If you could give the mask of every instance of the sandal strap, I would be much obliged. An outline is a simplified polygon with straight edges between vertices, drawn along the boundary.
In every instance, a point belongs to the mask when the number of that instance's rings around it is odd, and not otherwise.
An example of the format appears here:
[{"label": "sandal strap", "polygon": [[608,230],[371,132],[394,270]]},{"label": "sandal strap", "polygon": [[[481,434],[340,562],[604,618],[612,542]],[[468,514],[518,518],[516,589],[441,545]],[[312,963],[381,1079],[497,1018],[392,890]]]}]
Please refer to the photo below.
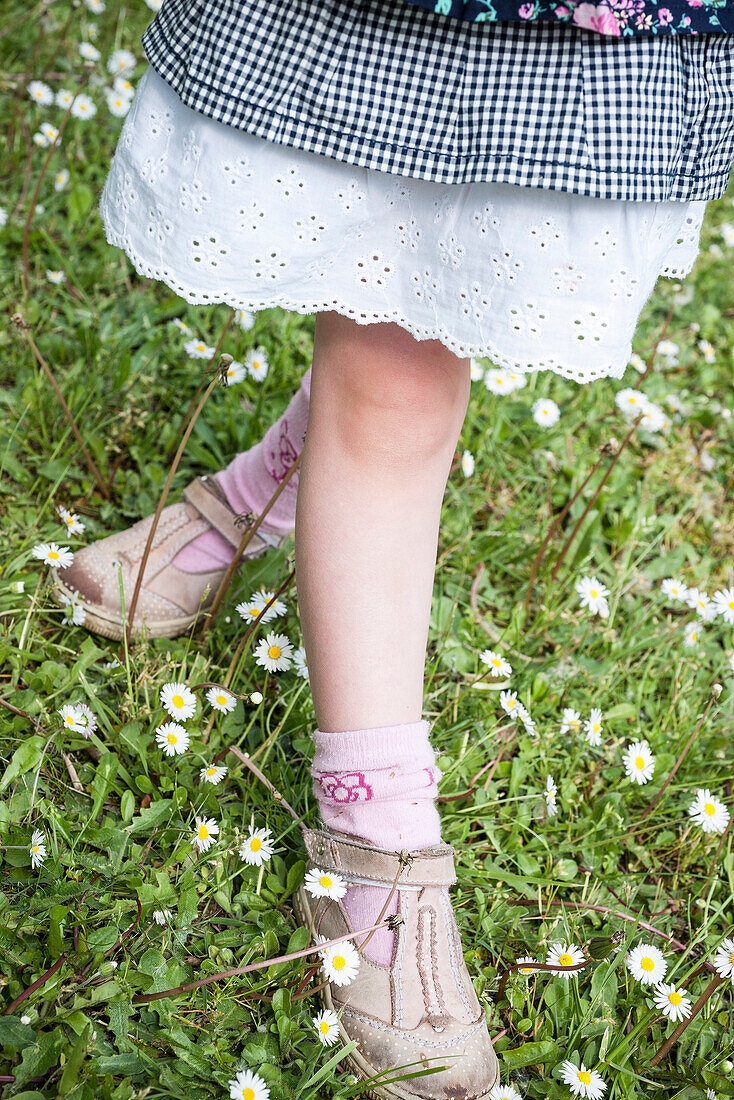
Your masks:
[{"label": "sandal strap", "polygon": [[[307,852],[312,861],[325,870],[333,870],[343,876],[368,881],[374,881],[391,885],[399,865],[399,852],[378,847],[327,829],[304,829],[303,833]],[[403,868],[398,878],[398,886],[450,886],[456,882],[453,847],[443,842],[436,845],[410,852],[411,862]]]},{"label": "sandal strap", "polygon": [[[183,497],[189,503],[236,549],[240,544],[245,528],[240,517],[230,506],[223,491],[214,478],[205,475],[197,478],[183,490]],[[264,532],[260,526],[254,536],[269,546],[278,546],[280,542],[279,537]]]}]

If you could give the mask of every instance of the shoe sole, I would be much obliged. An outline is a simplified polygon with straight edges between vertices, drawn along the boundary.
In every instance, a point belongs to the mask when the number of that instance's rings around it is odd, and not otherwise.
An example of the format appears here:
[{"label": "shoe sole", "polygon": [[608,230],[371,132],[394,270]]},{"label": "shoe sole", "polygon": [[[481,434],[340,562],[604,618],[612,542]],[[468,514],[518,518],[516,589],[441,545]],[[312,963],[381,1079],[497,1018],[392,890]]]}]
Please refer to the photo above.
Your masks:
[{"label": "shoe sole", "polygon": [[[424,1100],[413,1092],[407,1092],[393,1084],[378,1085],[359,1094],[369,1100]],[[380,1073],[355,1049],[342,1060],[360,1080],[368,1080]],[[305,927],[311,927],[312,913],[309,898],[304,888],[300,887],[293,896],[294,911]],[[324,1008],[336,1012],[331,995],[330,985],[327,985],[316,994]],[[500,1081],[499,1066],[496,1077],[486,1093],[469,1098],[471,1100],[489,1100],[491,1091]],[[339,1025],[340,1034],[347,1042],[351,1040],[340,1020]]]}]

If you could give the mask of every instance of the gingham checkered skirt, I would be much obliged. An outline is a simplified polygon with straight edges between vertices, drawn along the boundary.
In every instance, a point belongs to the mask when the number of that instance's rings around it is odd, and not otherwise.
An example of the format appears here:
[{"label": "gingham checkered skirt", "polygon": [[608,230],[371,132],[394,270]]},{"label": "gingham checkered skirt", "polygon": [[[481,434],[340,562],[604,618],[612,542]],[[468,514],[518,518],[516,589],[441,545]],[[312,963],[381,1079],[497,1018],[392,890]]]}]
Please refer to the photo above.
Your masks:
[{"label": "gingham checkered skirt", "polygon": [[385,172],[445,183],[490,181],[553,189],[603,198],[658,201],[720,198],[725,193],[734,157],[734,36],[725,34],[611,38],[559,23],[470,23],[441,17],[411,4],[366,0],[166,0],[141,39],[148,60],[186,105],[218,121],[274,142]]}]

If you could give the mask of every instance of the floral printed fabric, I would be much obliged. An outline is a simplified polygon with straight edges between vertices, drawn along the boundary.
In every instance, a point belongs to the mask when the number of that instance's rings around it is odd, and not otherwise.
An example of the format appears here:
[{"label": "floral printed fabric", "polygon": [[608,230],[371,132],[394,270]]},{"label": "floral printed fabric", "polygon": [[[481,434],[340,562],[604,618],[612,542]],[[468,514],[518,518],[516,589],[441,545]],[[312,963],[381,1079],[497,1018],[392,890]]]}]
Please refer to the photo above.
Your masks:
[{"label": "floral printed fabric", "polygon": [[614,37],[671,34],[734,33],[734,0],[706,2],[702,0],[611,0],[600,2],[565,0],[527,0],[523,3],[516,0],[402,0],[437,14],[472,22],[555,22],[574,25],[602,35]]}]

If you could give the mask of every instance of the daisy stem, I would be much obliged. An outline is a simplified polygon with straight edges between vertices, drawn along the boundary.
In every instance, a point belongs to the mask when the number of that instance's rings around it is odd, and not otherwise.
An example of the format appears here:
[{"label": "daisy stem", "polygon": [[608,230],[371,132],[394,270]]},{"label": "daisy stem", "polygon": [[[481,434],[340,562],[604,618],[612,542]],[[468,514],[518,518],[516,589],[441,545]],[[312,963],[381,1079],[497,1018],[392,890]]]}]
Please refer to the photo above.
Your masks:
[{"label": "daisy stem", "polygon": [[717,974],[710,982],[693,1006],[690,1015],[680,1022],[650,1061],[651,1066],[657,1065],[667,1054],[722,982],[723,978]]},{"label": "daisy stem", "polygon": [[338,944],[358,936],[373,932],[384,926],[385,922],[381,922],[355,931],[351,931],[339,937],[272,959],[263,960],[240,967],[234,968],[167,990],[150,994],[138,994],[133,997],[133,1004],[145,1004],[160,999],[179,995],[218,981],[300,958],[323,951],[330,946]]},{"label": "daisy stem", "polygon": [[213,622],[216,614],[229,587],[233,576],[241,561],[242,554],[257,531],[260,525],[300,465],[300,453],[266,504],[262,512],[251,525],[245,529],[236,552],[220,583],[211,606],[208,610],[202,622],[198,635],[199,641],[203,641]]},{"label": "daisy stem", "polygon": [[[216,385],[220,383],[224,372],[232,361],[232,356],[222,355],[220,365],[215,371],[211,380],[189,420],[172,463],[151,524],[137,575],[134,589],[128,612],[128,620],[126,626],[126,637],[129,645],[132,635],[134,618],[145,569],[152,546],[156,530],[176,472],[194,426],[208,398]],[[208,367],[213,363],[230,323],[234,316],[233,312],[222,332]]]},{"label": "daisy stem", "polygon": [[638,824],[651,814],[663,796],[667,788],[671,782],[693,744],[697,736],[715,701],[718,696],[712,692],[706,707],[691,735],[679,756],[673,768],[654,799],[652,801],[647,809],[638,820]]}]

